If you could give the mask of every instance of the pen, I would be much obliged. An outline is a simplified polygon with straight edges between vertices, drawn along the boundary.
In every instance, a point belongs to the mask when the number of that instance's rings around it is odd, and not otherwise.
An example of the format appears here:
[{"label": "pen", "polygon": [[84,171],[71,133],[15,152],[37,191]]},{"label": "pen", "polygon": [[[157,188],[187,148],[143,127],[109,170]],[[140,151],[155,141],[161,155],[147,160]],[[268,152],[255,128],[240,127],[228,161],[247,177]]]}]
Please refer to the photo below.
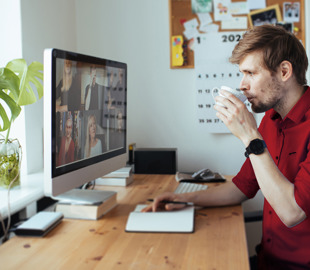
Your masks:
[{"label": "pen", "polygon": [[[162,202],[160,203],[171,204],[169,203],[174,204],[183,204],[187,206],[194,206],[194,203],[192,202],[187,202],[175,201],[163,200],[159,202]],[[151,202],[155,201],[153,199],[148,199],[147,201]]]}]

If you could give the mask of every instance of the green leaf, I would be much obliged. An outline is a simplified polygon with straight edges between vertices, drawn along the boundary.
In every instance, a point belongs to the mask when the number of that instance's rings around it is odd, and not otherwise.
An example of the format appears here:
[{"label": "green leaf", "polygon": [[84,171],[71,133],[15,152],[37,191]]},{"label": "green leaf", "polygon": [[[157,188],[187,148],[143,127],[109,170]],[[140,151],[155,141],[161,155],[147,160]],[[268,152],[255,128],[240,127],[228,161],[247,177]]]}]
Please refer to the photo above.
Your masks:
[{"label": "green leaf", "polygon": [[0,90],[2,91],[9,92],[7,91],[9,88],[12,97],[15,101],[19,99],[18,98],[20,94],[19,87],[19,83],[20,81],[18,76],[8,68],[0,68]]},{"label": "green leaf", "polygon": [[[21,111],[21,107],[8,95],[3,91],[0,91],[0,99],[2,99],[8,106],[11,112],[11,118],[13,122],[16,118],[17,118]],[[3,127],[0,126],[0,131],[3,131],[8,129],[10,125],[10,121],[8,116],[2,105],[0,104],[1,105],[0,110],[0,115],[2,119],[3,123]]]},{"label": "green leaf", "polygon": [[[8,63],[5,68],[0,68],[0,116],[2,121],[0,121],[0,131],[7,131],[5,142],[6,143],[8,139],[11,126],[14,120],[17,118],[21,111],[21,107],[19,106],[28,105],[34,103],[43,96],[43,65],[38,62],[34,62],[27,66],[25,59],[15,59]],[[8,107],[11,113],[9,118],[7,107]],[[7,106],[3,105],[5,102]],[[37,92],[33,88],[34,86]]]},{"label": "green leaf", "polygon": [[[16,100],[18,100],[20,92],[19,89],[19,81],[20,81],[18,77],[15,73],[10,70],[6,68],[1,68],[0,71],[0,100],[2,100],[6,103],[9,108],[11,112],[11,120],[15,120],[18,115],[19,115],[21,110],[20,105],[16,104]],[[11,123],[10,122],[9,117],[5,109],[1,103],[0,106],[0,116],[2,120],[2,127],[0,122],[0,131],[4,131],[8,129],[9,128]]]},{"label": "green leaf", "polygon": [[30,83],[34,85],[37,92],[38,100],[43,96],[43,86],[41,82],[43,79],[43,64],[38,62],[34,62],[27,66],[25,59],[16,59],[9,62],[6,67],[10,69],[17,74],[20,80],[20,84],[19,88],[20,90],[20,94],[18,100],[16,100],[17,104],[21,106],[24,105],[28,105],[36,102],[37,98],[35,92]]},{"label": "green leaf", "polygon": [[3,122],[3,126],[0,125],[0,131],[4,131],[8,129],[10,125],[10,122],[5,110],[1,104],[0,102],[0,115]]}]

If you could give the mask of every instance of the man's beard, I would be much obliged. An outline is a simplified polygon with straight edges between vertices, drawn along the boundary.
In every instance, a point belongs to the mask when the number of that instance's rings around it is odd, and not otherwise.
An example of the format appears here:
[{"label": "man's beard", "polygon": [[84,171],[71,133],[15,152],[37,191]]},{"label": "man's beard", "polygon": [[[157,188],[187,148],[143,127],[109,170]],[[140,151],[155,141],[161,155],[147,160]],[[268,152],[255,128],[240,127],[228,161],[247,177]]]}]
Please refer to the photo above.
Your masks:
[{"label": "man's beard", "polygon": [[278,80],[274,77],[272,79],[272,83],[268,85],[268,86],[267,90],[262,90],[261,92],[263,93],[267,91],[273,91],[273,95],[269,97],[269,99],[264,102],[260,102],[257,104],[251,104],[251,108],[254,113],[260,113],[265,112],[271,109],[272,108],[278,108],[276,107],[280,106],[281,98],[281,94],[280,96],[281,90],[281,86]]},{"label": "man's beard", "polygon": [[256,105],[252,104],[251,103],[251,108],[254,113],[260,113],[265,112],[272,108],[273,108],[273,106],[269,104],[266,104],[260,103]]}]

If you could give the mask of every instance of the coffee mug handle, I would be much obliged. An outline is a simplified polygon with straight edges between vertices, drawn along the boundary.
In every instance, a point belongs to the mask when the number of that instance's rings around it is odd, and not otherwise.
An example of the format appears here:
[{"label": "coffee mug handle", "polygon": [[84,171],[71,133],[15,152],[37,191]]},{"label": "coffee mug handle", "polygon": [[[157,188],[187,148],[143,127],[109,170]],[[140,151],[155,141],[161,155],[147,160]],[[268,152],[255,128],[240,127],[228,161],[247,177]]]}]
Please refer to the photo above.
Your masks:
[{"label": "coffee mug handle", "polygon": [[214,92],[219,93],[220,89],[218,87],[214,87],[211,92],[212,95],[215,100],[215,97]]}]

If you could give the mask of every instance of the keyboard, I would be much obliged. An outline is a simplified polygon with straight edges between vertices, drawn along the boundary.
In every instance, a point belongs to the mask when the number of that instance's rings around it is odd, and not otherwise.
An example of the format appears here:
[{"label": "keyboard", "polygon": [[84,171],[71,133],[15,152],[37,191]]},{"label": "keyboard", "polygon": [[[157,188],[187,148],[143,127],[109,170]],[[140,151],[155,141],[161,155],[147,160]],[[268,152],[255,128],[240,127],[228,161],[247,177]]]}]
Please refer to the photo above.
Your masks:
[{"label": "keyboard", "polygon": [[181,193],[193,192],[202,190],[206,190],[208,187],[209,186],[195,183],[183,182],[179,182],[178,186],[175,190],[174,193],[180,194]]}]

